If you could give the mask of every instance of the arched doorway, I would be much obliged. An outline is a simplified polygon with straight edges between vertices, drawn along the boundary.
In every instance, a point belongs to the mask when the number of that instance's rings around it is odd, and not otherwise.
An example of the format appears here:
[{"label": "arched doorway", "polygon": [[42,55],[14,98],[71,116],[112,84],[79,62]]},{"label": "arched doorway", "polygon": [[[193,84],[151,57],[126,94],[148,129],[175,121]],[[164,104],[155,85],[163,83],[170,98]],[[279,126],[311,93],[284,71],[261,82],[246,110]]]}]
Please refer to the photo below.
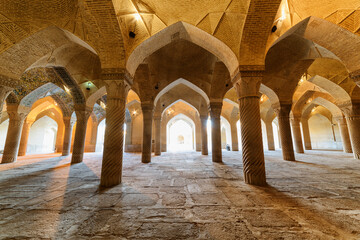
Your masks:
[{"label": "arched doorway", "polygon": [[1,154],[4,149],[6,139],[9,123],[9,119],[8,119],[4,121],[0,124],[0,148]]},{"label": "arched doorway", "polygon": [[58,127],[58,123],[48,116],[44,116],[34,122],[30,129],[27,147],[27,153],[53,153],[55,150],[55,146]]},{"label": "arched doorway", "polygon": [[179,114],[173,118],[168,122],[167,127],[167,145],[169,151],[193,151],[195,144],[195,125],[193,121],[188,117],[183,114]]}]

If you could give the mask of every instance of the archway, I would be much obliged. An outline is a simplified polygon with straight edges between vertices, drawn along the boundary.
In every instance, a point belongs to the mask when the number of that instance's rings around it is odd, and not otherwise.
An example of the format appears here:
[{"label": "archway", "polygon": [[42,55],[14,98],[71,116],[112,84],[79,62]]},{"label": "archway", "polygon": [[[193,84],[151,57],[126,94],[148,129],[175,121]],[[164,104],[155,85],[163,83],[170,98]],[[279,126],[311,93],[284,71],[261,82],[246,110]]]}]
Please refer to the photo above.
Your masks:
[{"label": "archway", "polygon": [[53,153],[55,149],[56,138],[57,134],[58,125],[55,120],[47,116],[44,116],[34,122],[30,129],[28,142],[27,147],[27,153]]},{"label": "archway", "polygon": [[221,117],[221,143],[222,149],[227,149],[227,145],[228,146],[230,147],[230,150],[232,145],[231,134],[231,128],[230,124],[227,119],[222,116]]},{"label": "archway", "polygon": [[195,125],[193,121],[188,117],[183,114],[178,114],[169,121],[167,125],[167,145],[169,151],[193,151],[195,148]]},{"label": "archway", "polygon": [[339,132],[337,126],[331,122],[328,118],[321,114],[315,112],[308,120],[312,148],[315,149],[338,150],[342,150],[342,144]]},{"label": "archway", "polygon": [[9,119],[7,119],[1,123],[0,126],[0,152],[1,154],[4,149],[7,133],[9,124]]},{"label": "archway", "polygon": [[104,144],[105,128],[105,119],[104,119],[98,124],[97,137],[96,146],[95,151],[98,152],[102,152],[103,150]]}]

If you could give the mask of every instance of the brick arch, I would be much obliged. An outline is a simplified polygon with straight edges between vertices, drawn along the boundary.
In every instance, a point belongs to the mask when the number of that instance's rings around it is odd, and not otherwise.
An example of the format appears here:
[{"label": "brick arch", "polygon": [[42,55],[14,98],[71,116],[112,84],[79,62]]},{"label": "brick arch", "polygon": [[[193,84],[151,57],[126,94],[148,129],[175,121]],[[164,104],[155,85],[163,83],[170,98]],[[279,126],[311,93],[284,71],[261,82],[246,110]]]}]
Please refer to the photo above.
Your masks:
[{"label": "brick arch", "polygon": [[206,93],[200,88],[194,84],[182,78],[172,82],[160,91],[155,98],[154,103],[155,107],[160,98],[166,93],[175,87],[180,84],[183,84],[190,88],[196,92],[203,97],[207,104],[211,103],[210,102],[210,100]]},{"label": "brick arch", "polygon": [[232,50],[224,43],[218,39],[206,32],[192,25],[181,21],[176,23],[169,26],[143,42],[132,52],[128,59],[126,64],[126,68],[133,77],[137,69],[140,64],[150,55],[165,46],[169,44],[174,40],[181,39],[191,42],[203,48],[211,53],[217,57],[225,64],[228,69],[231,76],[235,73],[238,67],[238,61],[236,56]]},{"label": "brick arch", "polygon": [[186,101],[182,99],[179,99],[167,105],[161,113],[162,116],[166,111],[167,110],[177,103],[182,102],[189,106],[196,112],[199,114],[199,109],[193,106],[193,105]]}]

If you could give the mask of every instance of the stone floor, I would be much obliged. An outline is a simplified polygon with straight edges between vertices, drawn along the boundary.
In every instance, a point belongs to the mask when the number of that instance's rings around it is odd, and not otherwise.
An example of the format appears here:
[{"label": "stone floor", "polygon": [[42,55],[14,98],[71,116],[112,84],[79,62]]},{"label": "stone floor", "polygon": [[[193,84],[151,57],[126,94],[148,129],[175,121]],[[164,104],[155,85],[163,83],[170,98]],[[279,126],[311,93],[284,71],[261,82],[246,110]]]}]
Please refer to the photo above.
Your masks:
[{"label": "stone floor", "polygon": [[70,156],[65,158],[58,155],[37,155],[22,157],[15,163],[0,165],[0,239],[175,239],[360,239],[360,161],[352,159],[352,155],[334,151],[307,151],[305,155],[297,155],[298,162],[288,162],[281,160],[281,151],[266,152],[266,167],[269,186],[265,188],[246,185],[243,180],[241,157],[239,152],[224,152],[223,164],[211,163],[211,156],[202,156],[198,153],[166,153],[159,157],[153,157],[151,164],[141,164],[139,154],[125,154],[122,185],[103,191],[98,190],[101,161],[101,153],[86,153],[83,164],[69,165]]}]

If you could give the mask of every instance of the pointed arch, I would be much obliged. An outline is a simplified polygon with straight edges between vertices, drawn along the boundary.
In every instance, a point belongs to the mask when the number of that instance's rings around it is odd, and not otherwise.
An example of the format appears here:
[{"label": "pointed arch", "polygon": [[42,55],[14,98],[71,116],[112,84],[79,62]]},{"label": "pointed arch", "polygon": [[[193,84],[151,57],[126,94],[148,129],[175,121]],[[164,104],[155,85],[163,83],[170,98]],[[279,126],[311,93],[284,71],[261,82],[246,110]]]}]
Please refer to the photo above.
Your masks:
[{"label": "pointed arch", "polygon": [[175,101],[170,104],[164,108],[164,109],[161,113],[162,116],[166,111],[177,103],[181,102],[185,103],[185,104],[190,106],[192,108],[199,114],[199,110],[191,104],[188,102],[182,99],[179,99]]},{"label": "pointed arch", "polygon": [[315,76],[307,80],[310,82],[314,84],[328,93],[335,99],[337,105],[347,105],[351,104],[351,98],[349,94],[341,87],[337,84],[321,76],[317,75],[315,75]]},{"label": "pointed arch", "polygon": [[190,88],[201,95],[208,105],[210,102],[210,100],[206,93],[200,88],[194,84],[182,78],[179,78],[179,79],[171,83],[164,88],[159,92],[155,98],[154,103],[154,105],[155,107],[158,101],[161,97],[162,96],[176,86],[180,84],[183,84]]},{"label": "pointed arch", "polygon": [[132,52],[127,61],[126,68],[133,77],[137,68],[148,56],[175,40],[182,39],[193,43],[203,48],[217,57],[225,64],[231,76],[233,76],[239,66],[237,58],[233,51],[224,43],[208,33],[188,23],[180,21],[169,26],[143,42]]}]

